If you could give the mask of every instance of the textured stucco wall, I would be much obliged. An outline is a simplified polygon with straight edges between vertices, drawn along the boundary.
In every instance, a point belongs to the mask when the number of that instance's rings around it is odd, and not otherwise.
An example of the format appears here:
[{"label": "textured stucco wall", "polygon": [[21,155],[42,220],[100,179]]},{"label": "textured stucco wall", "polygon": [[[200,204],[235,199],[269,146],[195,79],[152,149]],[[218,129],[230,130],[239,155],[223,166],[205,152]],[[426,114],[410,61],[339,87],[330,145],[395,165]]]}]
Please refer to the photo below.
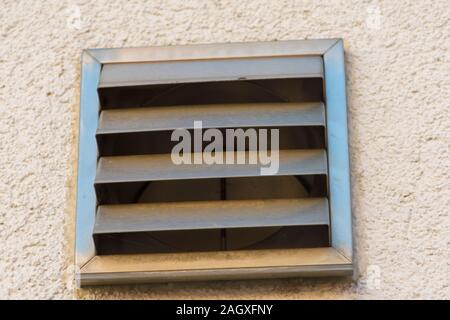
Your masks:
[{"label": "textured stucco wall", "polygon": [[[113,1],[17,1],[1,0],[0,10],[0,298],[366,298],[450,298],[449,234],[450,226],[450,125],[449,30],[450,4],[449,0],[431,1],[315,1],[218,1]],[[172,284],[75,290],[69,281],[73,262],[74,218],[80,56],[82,48],[163,45],[194,43],[319,38],[342,37],[345,41],[348,76],[349,115],[356,272],[355,281],[329,280],[270,280],[221,283]]]}]

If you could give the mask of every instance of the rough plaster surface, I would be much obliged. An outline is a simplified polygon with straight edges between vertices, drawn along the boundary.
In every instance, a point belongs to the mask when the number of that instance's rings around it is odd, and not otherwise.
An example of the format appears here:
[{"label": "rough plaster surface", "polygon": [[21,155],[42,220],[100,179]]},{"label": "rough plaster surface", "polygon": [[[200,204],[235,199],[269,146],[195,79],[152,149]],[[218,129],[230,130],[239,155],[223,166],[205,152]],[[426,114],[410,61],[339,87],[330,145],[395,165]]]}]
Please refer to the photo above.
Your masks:
[{"label": "rough plaster surface", "polygon": [[[450,298],[449,234],[450,228],[450,121],[449,32],[450,4],[449,0],[433,1],[230,1],[112,1],[12,1],[2,0],[0,15],[0,298],[337,298]],[[342,37],[345,42],[348,78],[349,115],[356,273],[353,281],[331,280],[270,280],[221,283],[171,284],[74,290],[70,280],[73,260],[75,187],[78,123],[80,56],[82,48],[163,45],[194,43],[319,38]]]}]

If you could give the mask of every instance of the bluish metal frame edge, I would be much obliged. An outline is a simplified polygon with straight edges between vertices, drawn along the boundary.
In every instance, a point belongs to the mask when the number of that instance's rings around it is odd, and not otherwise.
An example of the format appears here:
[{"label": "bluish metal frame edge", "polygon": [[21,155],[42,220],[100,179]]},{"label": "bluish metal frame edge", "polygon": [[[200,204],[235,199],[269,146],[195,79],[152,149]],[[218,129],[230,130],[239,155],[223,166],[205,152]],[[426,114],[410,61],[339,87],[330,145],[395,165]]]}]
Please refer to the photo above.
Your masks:
[{"label": "bluish metal frame edge", "polygon": [[327,119],[327,131],[329,170],[329,195],[331,218],[331,242],[332,246],[350,260],[352,259],[352,227],[350,175],[348,141],[347,109],[345,67],[343,41],[341,39],[324,54],[325,78],[326,105]]},{"label": "bluish metal frame edge", "polygon": [[96,204],[96,196],[94,188],[94,184],[97,162],[97,146],[95,136],[97,128],[99,104],[97,92],[97,87],[100,75],[101,68],[101,64],[88,53],[84,50],[82,58],[80,105],[79,140],[77,178],[76,230],[76,266],[80,268],[92,258],[95,256],[95,248],[92,235],[95,220]]}]

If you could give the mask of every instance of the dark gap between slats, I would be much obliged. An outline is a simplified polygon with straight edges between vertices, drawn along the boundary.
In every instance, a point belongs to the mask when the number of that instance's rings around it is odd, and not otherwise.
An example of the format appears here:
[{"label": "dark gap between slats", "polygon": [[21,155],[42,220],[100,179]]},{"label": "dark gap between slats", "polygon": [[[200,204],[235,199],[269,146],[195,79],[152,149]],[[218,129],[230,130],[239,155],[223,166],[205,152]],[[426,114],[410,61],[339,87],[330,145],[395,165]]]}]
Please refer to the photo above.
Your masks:
[{"label": "dark gap between slats", "polygon": [[171,84],[104,88],[98,90],[101,108],[104,109],[127,108],[159,106],[205,104],[224,103],[248,103],[271,102],[300,102],[323,101],[323,82],[322,78],[293,78],[289,79],[276,79],[228,81]]},{"label": "dark gap between slats", "polygon": [[[201,179],[179,180],[122,183],[98,184],[95,187],[99,204],[118,204],[141,203],[164,202],[191,201],[202,201],[221,200],[222,194],[222,183],[220,178],[214,179]],[[304,176],[266,176],[235,178],[229,178],[225,179],[226,189],[226,199],[231,200],[260,199],[283,199],[309,197],[327,197],[327,179],[326,175],[306,175]]]},{"label": "dark gap between slats", "polygon": [[[144,232],[113,234],[102,234],[94,236],[98,255],[119,254],[162,253],[190,252],[201,251],[217,251],[224,250],[223,247],[220,229],[204,230],[169,231],[149,232]],[[328,226],[300,226],[226,229],[226,250],[254,250],[271,249],[304,248],[325,247],[329,246]]]},{"label": "dark gap between slats", "polygon": [[[105,134],[97,136],[98,147],[100,156],[159,154],[170,153],[175,145],[179,143],[178,141],[171,141],[171,137],[172,131],[156,131],[154,132],[120,133],[121,134]],[[298,149],[321,149],[325,148],[325,129],[321,126],[302,126],[300,127],[282,127],[273,129],[279,129],[279,150]],[[268,129],[268,151],[271,147],[270,134],[270,127],[256,128],[254,129]],[[191,134],[191,151],[194,151],[193,130],[188,130]],[[220,129],[224,138],[224,142],[223,149],[226,145],[225,132],[225,127]],[[202,144],[202,150],[211,142],[207,141]],[[249,146],[248,139],[246,139],[246,150],[249,150]],[[235,138],[235,150],[238,143]],[[249,128],[241,128],[245,131]]]}]

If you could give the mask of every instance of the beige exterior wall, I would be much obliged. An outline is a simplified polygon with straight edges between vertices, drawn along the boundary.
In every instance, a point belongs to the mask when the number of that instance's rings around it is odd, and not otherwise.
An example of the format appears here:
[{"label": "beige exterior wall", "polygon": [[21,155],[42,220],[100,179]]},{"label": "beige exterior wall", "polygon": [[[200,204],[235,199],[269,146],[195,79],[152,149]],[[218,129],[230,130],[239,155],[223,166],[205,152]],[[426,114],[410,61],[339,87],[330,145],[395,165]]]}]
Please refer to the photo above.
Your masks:
[{"label": "beige exterior wall", "polygon": [[[431,1],[337,1],[261,1],[257,0],[235,1],[206,0],[126,1],[101,0],[97,1],[3,1],[0,11],[0,298],[341,298],[450,298],[450,179],[449,32],[450,4],[449,0]],[[164,45],[217,42],[278,40],[341,37],[345,42],[347,64],[352,193],[356,272],[354,280],[269,280],[220,283],[164,284],[133,287],[111,287],[75,290],[70,281],[73,261],[80,66],[80,55],[83,48]]]}]

